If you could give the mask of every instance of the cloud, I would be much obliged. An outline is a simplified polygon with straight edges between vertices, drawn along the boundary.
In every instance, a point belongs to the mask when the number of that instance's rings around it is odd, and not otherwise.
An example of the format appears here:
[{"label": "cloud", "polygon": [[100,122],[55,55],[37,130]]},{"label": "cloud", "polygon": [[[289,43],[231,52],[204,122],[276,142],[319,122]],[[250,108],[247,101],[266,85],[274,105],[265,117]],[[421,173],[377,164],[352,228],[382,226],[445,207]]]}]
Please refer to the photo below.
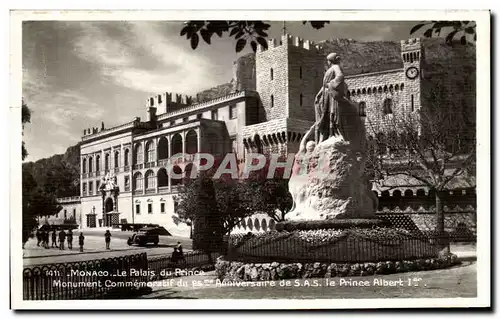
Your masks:
[{"label": "cloud", "polygon": [[193,94],[203,89],[217,85],[220,81],[213,76],[214,66],[209,59],[195,52],[168,36],[174,30],[164,23],[154,22],[122,22],[110,24],[106,23],[81,23],[77,26],[79,30],[78,34],[73,43],[75,52],[77,56],[97,67],[105,83],[112,83],[123,87],[150,94],[168,91],[187,94]]}]

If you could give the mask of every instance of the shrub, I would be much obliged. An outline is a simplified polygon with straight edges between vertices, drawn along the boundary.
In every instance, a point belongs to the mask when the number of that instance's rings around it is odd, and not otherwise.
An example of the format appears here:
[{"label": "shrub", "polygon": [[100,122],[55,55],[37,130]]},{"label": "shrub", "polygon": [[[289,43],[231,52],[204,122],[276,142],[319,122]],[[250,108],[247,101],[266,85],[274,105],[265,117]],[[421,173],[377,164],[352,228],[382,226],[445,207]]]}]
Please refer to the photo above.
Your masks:
[{"label": "shrub", "polygon": [[304,230],[327,229],[337,229],[360,228],[370,228],[376,226],[380,227],[385,226],[389,226],[390,223],[386,220],[376,219],[328,219],[330,220],[308,221],[286,221],[277,223],[276,228],[277,231],[286,231],[290,232],[298,230]]}]

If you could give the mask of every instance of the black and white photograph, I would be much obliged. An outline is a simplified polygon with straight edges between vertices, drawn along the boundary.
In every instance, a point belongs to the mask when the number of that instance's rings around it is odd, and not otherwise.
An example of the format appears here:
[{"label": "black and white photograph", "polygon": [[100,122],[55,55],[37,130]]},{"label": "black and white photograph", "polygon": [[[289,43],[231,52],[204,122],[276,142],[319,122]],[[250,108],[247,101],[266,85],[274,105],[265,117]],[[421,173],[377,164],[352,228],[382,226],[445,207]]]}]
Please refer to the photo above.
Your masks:
[{"label": "black and white photograph", "polygon": [[287,309],[473,307],[490,307],[490,220],[490,23],[490,11],[288,11],[201,11],[43,12],[11,10],[11,121],[20,125],[11,131],[10,179],[11,279],[12,308],[19,309],[154,309]]}]

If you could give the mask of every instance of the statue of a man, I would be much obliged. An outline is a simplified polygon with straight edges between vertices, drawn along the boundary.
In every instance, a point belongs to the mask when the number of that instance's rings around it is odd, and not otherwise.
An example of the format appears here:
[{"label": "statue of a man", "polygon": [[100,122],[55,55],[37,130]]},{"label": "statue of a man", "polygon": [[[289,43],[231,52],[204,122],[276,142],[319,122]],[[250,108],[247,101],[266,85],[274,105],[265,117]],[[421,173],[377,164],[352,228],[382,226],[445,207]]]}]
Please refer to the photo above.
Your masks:
[{"label": "statue of a man", "polygon": [[316,125],[315,139],[316,143],[320,143],[330,137],[340,135],[344,137],[343,119],[338,109],[345,103],[351,103],[347,97],[347,86],[344,80],[344,76],[343,71],[340,65],[340,56],[336,53],[331,53],[327,56],[328,70],[324,73],[323,86],[316,96],[315,101],[315,108],[317,127]]}]

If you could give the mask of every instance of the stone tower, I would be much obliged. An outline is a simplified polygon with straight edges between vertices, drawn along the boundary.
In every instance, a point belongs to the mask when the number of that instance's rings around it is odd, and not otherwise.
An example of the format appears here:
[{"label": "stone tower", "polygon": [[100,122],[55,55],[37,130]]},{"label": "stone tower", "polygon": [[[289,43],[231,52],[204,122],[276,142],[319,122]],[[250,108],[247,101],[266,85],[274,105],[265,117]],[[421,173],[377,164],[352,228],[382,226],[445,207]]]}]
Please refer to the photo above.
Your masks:
[{"label": "stone tower", "polygon": [[324,70],[324,58],[319,53],[313,42],[284,34],[278,44],[276,39],[268,40],[268,49],[266,50],[259,46],[256,55],[256,88],[259,93],[264,112],[261,117],[262,122],[283,118],[296,118],[305,120],[314,121],[314,99],[315,95],[321,87],[322,78]]},{"label": "stone tower", "polygon": [[404,107],[406,112],[413,112],[419,109],[421,105],[421,84],[423,76],[422,75],[422,67],[425,60],[424,57],[424,52],[419,37],[407,40],[401,40],[401,53],[404,69],[404,88],[406,92],[403,99],[402,104]]}]

